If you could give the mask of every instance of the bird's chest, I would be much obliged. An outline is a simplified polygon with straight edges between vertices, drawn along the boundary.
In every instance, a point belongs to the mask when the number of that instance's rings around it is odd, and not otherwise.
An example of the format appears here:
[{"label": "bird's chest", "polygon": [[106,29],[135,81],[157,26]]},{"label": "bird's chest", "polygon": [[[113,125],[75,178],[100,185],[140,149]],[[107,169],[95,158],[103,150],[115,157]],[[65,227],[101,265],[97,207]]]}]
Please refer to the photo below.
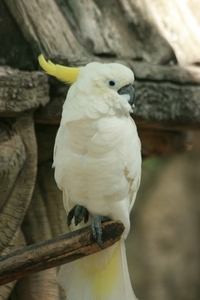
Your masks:
[{"label": "bird's chest", "polygon": [[75,156],[83,159],[83,163],[86,163],[88,157],[96,159],[100,162],[101,159],[115,153],[119,152],[119,148],[123,141],[122,127],[113,126],[112,120],[105,119],[101,120],[84,120],[68,123],[65,129],[65,133],[61,137],[65,136],[65,142],[64,146],[66,150]]},{"label": "bird's chest", "polygon": [[97,127],[97,123],[98,122],[86,120],[88,121],[81,120],[83,121],[72,122],[68,124],[67,125],[65,129],[65,134],[64,134],[66,141],[65,146],[67,151],[73,153],[78,156],[83,156],[87,154],[88,152],[89,147],[94,137],[97,133],[98,131]]},{"label": "bird's chest", "polygon": [[120,171],[124,169],[123,160],[124,158],[120,151],[120,148],[123,143],[123,134],[120,129],[115,127],[112,131],[112,122],[107,122],[106,119],[99,122],[103,122],[103,126],[97,121],[82,121],[69,123],[65,129],[65,144],[62,140],[63,147],[62,154],[64,157],[63,162],[65,166],[65,171],[69,176],[67,177],[73,177],[79,179],[79,183],[81,182],[88,186],[88,183],[99,184],[103,181],[107,181],[109,176],[114,181],[117,177],[116,170]]},{"label": "bird's chest", "polygon": [[93,213],[98,204],[101,206],[102,213],[107,213],[102,210],[107,207],[108,200],[117,202],[128,194],[128,183],[125,177],[124,172],[126,160],[123,151],[125,141],[130,140],[131,137],[125,138],[126,127],[126,123],[115,118],[109,119],[105,118],[98,121],[89,122],[85,121],[76,122],[72,122],[60,129],[57,141],[57,152],[56,157],[60,159],[56,161],[56,177],[61,186],[65,189],[72,203],[76,204],[87,205]]}]

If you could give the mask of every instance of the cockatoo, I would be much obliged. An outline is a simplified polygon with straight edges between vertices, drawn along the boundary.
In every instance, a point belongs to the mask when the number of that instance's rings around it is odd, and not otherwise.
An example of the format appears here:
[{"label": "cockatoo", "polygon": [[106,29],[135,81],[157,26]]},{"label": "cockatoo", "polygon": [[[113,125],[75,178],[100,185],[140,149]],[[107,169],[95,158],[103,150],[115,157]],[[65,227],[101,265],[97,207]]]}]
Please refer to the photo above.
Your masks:
[{"label": "cockatoo", "polygon": [[67,221],[72,230],[90,223],[92,227],[93,234],[100,247],[103,247],[101,236],[101,222],[107,218],[114,220],[119,220],[124,224],[125,228],[122,239],[111,247],[71,263],[62,266],[58,278],[59,282],[67,292],[67,300],[135,300],[136,298],[132,289],[128,269],[126,256],[125,243],[130,227],[129,215],[135,200],[139,186],[141,174],[141,146],[136,127],[134,122],[130,116],[134,100],[134,91],[133,87],[134,75],[132,71],[124,65],[116,63],[110,63],[104,64],[96,62],[89,63],[85,66],[80,68],[70,68],[54,64],[48,60],[48,63],[41,54],[39,61],[42,68],[49,74],[54,76],[63,81],[71,84],[63,108],[61,121],[55,141],[54,156],[55,179],[59,188],[63,191],[63,198],[64,206],[68,216]]}]

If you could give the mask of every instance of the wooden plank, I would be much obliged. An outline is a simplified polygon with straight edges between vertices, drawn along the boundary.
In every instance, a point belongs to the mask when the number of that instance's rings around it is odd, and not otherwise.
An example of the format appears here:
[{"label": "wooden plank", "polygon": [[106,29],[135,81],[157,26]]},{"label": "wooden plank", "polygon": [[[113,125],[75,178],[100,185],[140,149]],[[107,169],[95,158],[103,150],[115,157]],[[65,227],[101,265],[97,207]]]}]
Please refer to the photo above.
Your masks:
[{"label": "wooden plank", "polygon": [[[18,279],[31,274],[69,262],[91,254],[100,251],[101,249],[96,242],[93,237],[90,225],[79,230],[66,234],[44,242],[28,246],[0,258],[0,286],[14,280]],[[119,241],[119,240],[124,230],[124,225],[118,221],[110,221],[102,224],[102,236],[104,249]]]}]

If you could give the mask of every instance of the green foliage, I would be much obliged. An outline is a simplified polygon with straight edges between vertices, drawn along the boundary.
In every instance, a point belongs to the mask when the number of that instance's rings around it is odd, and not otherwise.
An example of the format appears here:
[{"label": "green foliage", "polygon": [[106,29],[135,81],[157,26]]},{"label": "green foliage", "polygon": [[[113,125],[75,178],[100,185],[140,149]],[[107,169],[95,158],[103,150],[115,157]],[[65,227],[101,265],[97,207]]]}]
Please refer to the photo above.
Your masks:
[{"label": "green foliage", "polygon": [[165,160],[166,159],[161,158],[153,157],[155,158],[150,158],[143,160],[142,166],[145,168],[155,172],[159,170],[164,166]]}]

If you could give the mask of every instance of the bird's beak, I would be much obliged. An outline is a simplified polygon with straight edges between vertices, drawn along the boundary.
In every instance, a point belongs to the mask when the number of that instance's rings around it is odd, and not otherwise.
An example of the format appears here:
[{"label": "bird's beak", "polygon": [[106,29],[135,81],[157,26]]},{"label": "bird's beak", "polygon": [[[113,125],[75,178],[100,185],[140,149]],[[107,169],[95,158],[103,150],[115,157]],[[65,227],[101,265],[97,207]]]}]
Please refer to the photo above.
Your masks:
[{"label": "bird's beak", "polygon": [[130,84],[131,85],[127,85],[118,90],[118,94],[125,97],[131,106],[134,106],[135,100],[135,91],[132,85]]}]

